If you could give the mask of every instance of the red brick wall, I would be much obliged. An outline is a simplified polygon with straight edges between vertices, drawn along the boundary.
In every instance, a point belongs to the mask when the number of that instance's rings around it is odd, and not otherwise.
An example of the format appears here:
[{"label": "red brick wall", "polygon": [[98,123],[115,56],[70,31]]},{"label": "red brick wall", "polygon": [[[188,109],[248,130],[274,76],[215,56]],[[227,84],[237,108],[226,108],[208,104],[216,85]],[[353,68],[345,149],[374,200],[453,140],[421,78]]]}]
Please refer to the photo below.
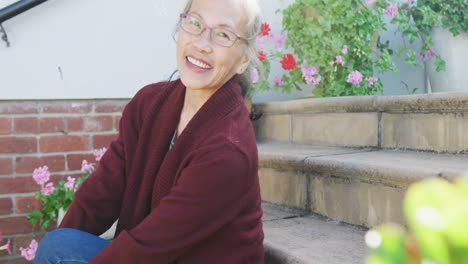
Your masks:
[{"label": "red brick wall", "polygon": [[29,263],[20,257],[19,247],[28,247],[31,238],[40,239],[42,234],[38,232],[32,232],[32,226],[26,221],[26,215],[39,205],[34,198],[34,194],[39,188],[32,178],[32,172],[37,167],[47,165],[51,173],[51,179],[56,182],[69,176],[81,176],[80,170],[82,160],[94,161],[93,150],[98,148],[107,147],[112,139],[116,138],[121,113],[128,100],[89,100],[37,101],[0,101],[0,229],[3,233],[5,239],[10,239],[12,243],[13,256],[8,256],[4,251],[0,251],[0,263]]}]

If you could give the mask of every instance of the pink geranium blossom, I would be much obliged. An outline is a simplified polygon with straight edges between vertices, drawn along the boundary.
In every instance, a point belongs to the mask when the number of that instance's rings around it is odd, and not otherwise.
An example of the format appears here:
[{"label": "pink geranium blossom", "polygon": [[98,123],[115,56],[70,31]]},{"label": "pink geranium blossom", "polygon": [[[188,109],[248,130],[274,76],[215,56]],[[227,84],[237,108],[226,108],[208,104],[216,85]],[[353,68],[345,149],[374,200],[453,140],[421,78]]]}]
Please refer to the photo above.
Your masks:
[{"label": "pink geranium blossom", "polygon": [[105,147],[103,148],[94,150],[93,155],[94,153],[95,159],[98,163],[107,150]]},{"label": "pink geranium blossom", "polygon": [[34,169],[33,174],[33,178],[36,182],[37,184],[42,185],[49,181],[50,177],[50,173],[47,166],[42,166],[44,167],[41,167]]},{"label": "pink geranium blossom", "polygon": [[342,48],[342,52],[343,54],[347,54],[348,53],[348,49],[347,45],[344,45]]},{"label": "pink geranium blossom", "polygon": [[92,163],[89,163],[85,160],[82,161],[81,171],[83,172],[92,173],[90,172],[94,171],[94,165],[96,164]]},{"label": "pink geranium blossom", "polygon": [[391,18],[395,17],[398,11],[398,6],[395,4],[389,4],[387,8],[384,12],[384,14],[388,16],[390,18]]},{"label": "pink geranium blossom", "polygon": [[280,76],[276,76],[275,78],[274,76],[273,82],[275,86],[282,86],[284,84],[282,80],[282,77]]},{"label": "pink geranium blossom", "polygon": [[268,36],[258,36],[256,39],[256,46],[260,48],[261,49],[265,48],[266,43],[268,40]]},{"label": "pink geranium blossom", "polygon": [[314,83],[312,84],[316,85],[320,82],[321,78],[319,74],[319,71],[313,66],[308,67],[306,66],[306,62],[305,60],[301,66],[301,68],[302,76],[307,84]]},{"label": "pink geranium blossom", "polygon": [[418,56],[422,61],[426,62],[426,61],[430,60],[435,57],[435,53],[433,49],[431,47],[430,49],[425,52],[425,53],[421,51],[418,54]]},{"label": "pink geranium blossom", "polygon": [[362,80],[363,76],[362,75],[359,71],[353,71],[348,75],[347,82],[352,84],[358,86]]},{"label": "pink geranium blossom", "polygon": [[38,246],[38,245],[37,241],[33,239],[30,244],[27,248],[24,248],[20,247],[21,254],[26,260],[31,261],[34,259]]},{"label": "pink geranium blossom", "polygon": [[375,3],[377,1],[375,0],[367,0],[365,1],[367,5],[371,5]]},{"label": "pink geranium blossom", "polygon": [[335,63],[340,64],[343,66],[345,63],[341,56],[336,56]]},{"label": "pink geranium blossom", "polygon": [[43,186],[41,190],[42,194],[47,196],[51,194],[55,189],[55,188],[52,182],[47,183],[45,186]]},{"label": "pink geranium blossom", "polygon": [[[11,248],[10,239],[8,239],[6,244],[2,246],[0,246],[0,250],[6,250],[8,253],[9,254],[11,255],[12,251],[11,253]],[[2,233],[0,230],[0,243],[3,239]]]},{"label": "pink geranium blossom", "polygon": [[282,49],[284,48],[284,44],[287,37],[288,33],[286,30],[283,34],[272,34],[274,45],[274,47],[278,49]]},{"label": "pink geranium blossom", "polygon": [[73,178],[70,176],[67,177],[67,181],[64,185],[64,188],[67,189],[72,190],[74,189],[75,179],[76,178]]},{"label": "pink geranium blossom", "polygon": [[378,78],[376,77],[369,77],[368,80],[368,84],[369,86],[373,86],[375,82],[379,81],[378,80]]}]

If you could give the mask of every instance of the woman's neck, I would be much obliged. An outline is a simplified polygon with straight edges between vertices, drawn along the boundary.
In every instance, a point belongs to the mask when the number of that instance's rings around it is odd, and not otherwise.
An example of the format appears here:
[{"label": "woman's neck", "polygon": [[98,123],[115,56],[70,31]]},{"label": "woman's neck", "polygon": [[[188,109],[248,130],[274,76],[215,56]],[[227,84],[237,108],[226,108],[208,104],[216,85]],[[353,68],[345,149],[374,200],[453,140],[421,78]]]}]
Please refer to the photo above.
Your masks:
[{"label": "woman's neck", "polygon": [[186,88],[184,103],[182,110],[177,130],[179,136],[193,117],[200,109],[204,104],[211,96],[213,92],[201,89],[197,90]]}]

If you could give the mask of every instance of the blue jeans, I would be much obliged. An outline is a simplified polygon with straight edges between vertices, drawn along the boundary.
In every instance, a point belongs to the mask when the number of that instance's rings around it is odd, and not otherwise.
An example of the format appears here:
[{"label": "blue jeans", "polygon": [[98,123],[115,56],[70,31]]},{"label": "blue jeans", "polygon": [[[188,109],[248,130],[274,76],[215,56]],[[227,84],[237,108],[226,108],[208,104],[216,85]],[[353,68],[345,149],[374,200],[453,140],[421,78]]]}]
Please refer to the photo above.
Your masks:
[{"label": "blue jeans", "polygon": [[47,233],[43,239],[39,243],[38,249],[35,256],[34,261],[35,264],[70,264],[87,263],[101,251],[105,247],[110,243],[110,241],[82,231],[68,228],[61,228]]}]

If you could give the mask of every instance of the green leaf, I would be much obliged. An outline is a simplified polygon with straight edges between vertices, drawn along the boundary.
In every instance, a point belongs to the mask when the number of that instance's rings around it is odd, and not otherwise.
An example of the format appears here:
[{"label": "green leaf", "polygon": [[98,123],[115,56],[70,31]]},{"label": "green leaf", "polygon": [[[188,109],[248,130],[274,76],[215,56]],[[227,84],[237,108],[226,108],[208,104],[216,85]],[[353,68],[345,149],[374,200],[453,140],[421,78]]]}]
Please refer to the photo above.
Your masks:
[{"label": "green leaf", "polygon": [[445,72],[446,70],[446,64],[444,60],[438,55],[438,57],[437,55],[434,63],[436,67],[436,71],[439,72]]},{"label": "green leaf", "polygon": [[416,62],[416,54],[414,50],[410,49],[411,50],[408,50],[406,55],[405,62],[406,63],[410,65],[416,66],[417,65]]}]

